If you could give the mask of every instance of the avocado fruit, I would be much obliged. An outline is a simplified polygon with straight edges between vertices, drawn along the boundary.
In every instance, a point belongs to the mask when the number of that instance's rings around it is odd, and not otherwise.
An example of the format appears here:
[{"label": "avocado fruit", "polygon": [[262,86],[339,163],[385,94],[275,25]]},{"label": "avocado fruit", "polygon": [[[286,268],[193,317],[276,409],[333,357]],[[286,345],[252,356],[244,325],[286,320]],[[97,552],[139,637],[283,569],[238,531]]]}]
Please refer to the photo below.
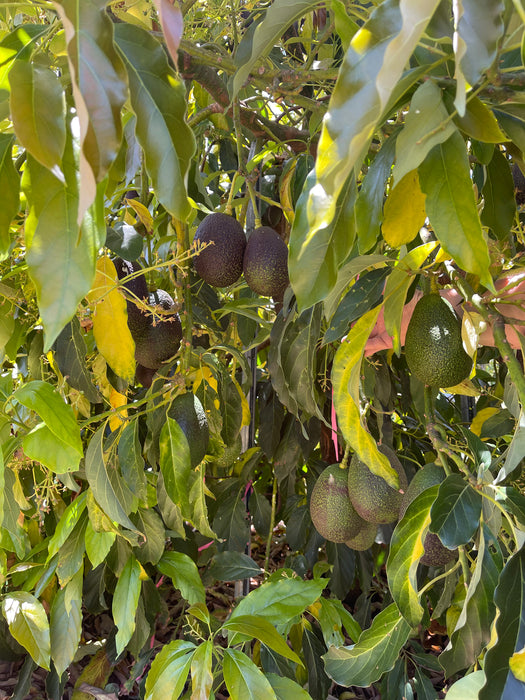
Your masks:
[{"label": "avocado fruit", "polygon": [[[145,333],[148,325],[148,321],[146,316],[136,302],[147,302],[149,295],[146,279],[143,273],[130,279],[125,280],[123,285],[127,293],[126,297],[128,320],[128,326],[134,339]],[[137,261],[128,261],[121,258],[114,258],[114,263],[119,281],[133,274],[138,272],[142,269],[140,265]]]},{"label": "avocado fruit", "polygon": [[182,337],[182,327],[179,315],[176,311],[176,305],[170,294],[161,288],[148,294],[148,304],[152,311],[151,313],[145,313],[146,325],[142,332],[135,337],[135,358],[138,363],[149,369],[158,369],[163,363],[174,355],[179,348]]},{"label": "avocado fruit", "polygon": [[322,537],[331,542],[342,543],[356,535],[363,525],[363,521],[356,512],[350,500],[348,490],[347,470],[342,468],[339,463],[335,463],[325,468],[318,478],[312,490],[310,501],[310,512],[312,521],[316,529]]},{"label": "avocado fruit", "polygon": [[461,335],[461,324],[450,304],[438,294],[432,293],[422,296],[417,303],[408,325],[405,341],[405,355],[408,366],[412,374],[425,384],[438,387],[452,387],[459,384],[469,376],[472,366],[472,360],[463,347]]},{"label": "avocado fruit", "polygon": [[289,283],[288,268],[288,248],[286,244],[276,231],[266,226],[261,226],[253,231],[249,238],[244,252],[243,269],[246,282],[252,291],[261,296],[271,296],[277,301],[282,301],[286,289]]},{"label": "avocado fruit", "polygon": [[350,548],[357,551],[364,551],[370,548],[374,543],[377,535],[378,525],[375,523],[364,521],[362,526],[355,536],[345,541],[345,544]]},{"label": "avocado fruit", "polygon": [[[371,472],[367,465],[354,454],[348,470],[348,489],[353,506],[359,515],[368,522],[379,524],[391,523],[397,520],[402,497],[402,493],[394,489],[381,477]],[[391,467],[397,472],[399,479],[399,487],[403,492],[408,484],[406,474],[402,465],[393,450],[385,445],[378,446],[380,452],[388,458]]]},{"label": "avocado fruit", "polygon": [[[438,465],[434,463],[429,463],[418,470],[410,482],[401,502],[399,517],[403,517],[408,507],[417,496],[427,489],[442,482],[445,476],[443,469]],[[458,557],[457,551],[450,550],[444,546],[438,536],[428,531],[423,544],[424,548],[424,554],[420,560],[422,564],[435,567],[442,566]]]},{"label": "avocado fruit", "polygon": [[207,418],[202,404],[196,395],[190,392],[186,392],[177,396],[172,402],[168,410],[167,416],[177,421],[183,432],[187,440],[189,447],[191,464],[192,468],[197,467],[203,459],[207,452],[209,440],[209,427]]},{"label": "avocado fruit", "polygon": [[515,163],[512,168],[512,175],[514,183],[514,189],[516,204],[519,206],[525,204],[525,176],[517,163]]},{"label": "avocado fruit", "polygon": [[198,227],[193,240],[193,244],[196,249],[200,245],[207,244],[194,259],[194,267],[198,275],[207,283],[216,287],[226,287],[235,283],[241,276],[243,269],[243,258],[246,245],[246,238],[243,228],[234,217],[218,212],[205,217]]}]

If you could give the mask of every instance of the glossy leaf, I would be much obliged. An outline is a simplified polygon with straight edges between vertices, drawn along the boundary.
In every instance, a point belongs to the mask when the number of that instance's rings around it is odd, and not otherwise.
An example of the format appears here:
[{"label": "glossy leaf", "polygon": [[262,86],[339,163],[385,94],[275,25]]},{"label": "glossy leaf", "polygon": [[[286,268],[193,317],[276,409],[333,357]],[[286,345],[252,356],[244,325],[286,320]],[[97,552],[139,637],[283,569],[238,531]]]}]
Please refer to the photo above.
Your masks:
[{"label": "glossy leaf", "polygon": [[430,509],[439,489],[437,485],[423,491],[409,506],[404,515],[397,525],[392,536],[387,564],[388,585],[393,598],[402,614],[409,624],[414,628],[421,621],[424,611],[423,607],[420,602],[419,588],[417,578],[417,570],[419,561],[424,554],[424,542],[430,520]]},{"label": "glossy leaf", "polygon": [[49,622],[42,603],[30,593],[25,591],[14,591],[6,594],[2,600],[2,613],[8,624],[10,633],[28,652],[36,664],[50,671],[50,651],[51,653]]},{"label": "glossy leaf", "polygon": [[126,299],[118,288],[118,276],[114,264],[108,256],[104,255],[97,260],[95,279],[91,290],[87,296],[89,302],[92,307],[93,325],[93,332],[99,351],[116,374],[128,382],[132,382],[135,374],[135,344],[127,323]]},{"label": "glossy leaf", "polygon": [[522,648],[525,631],[525,550],[523,547],[510,557],[501,573],[495,592],[494,600],[499,612],[495,625],[496,641],[486,652],[484,668],[486,676],[486,681],[479,694],[479,700],[492,700],[497,697],[510,700],[523,694],[524,685],[514,677],[509,667],[509,662],[513,654]]},{"label": "glossy leaf", "polygon": [[276,696],[271,685],[265,676],[247,656],[238,650],[227,648],[224,653],[223,666],[224,681],[230,696],[231,700],[276,700]]},{"label": "glossy leaf", "polygon": [[400,181],[396,182],[386,201],[384,209],[384,218],[382,226],[382,232],[384,240],[392,247],[399,247],[412,241],[416,236],[426,220],[425,201],[425,195],[421,192],[417,169],[406,174]]},{"label": "glossy leaf", "polygon": [[334,217],[337,198],[347,177],[359,160],[373,133],[405,66],[434,12],[439,0],[388,0],[377,7],[369,19],[354,36],[345,57],[323,124],[319,145],[316,167],[317,184],[312,188],[311,201],[317,196],[323,201],[309,221],[311,236],[326,225]]},{"label": "glossy leaf", "polygon": [[40,423],[22,438],[22,447],[27,457],[46,466],[55,473],[64,474],[72,471],[76,471],[79,467],[81,457],[76,449],[58,438],[50,429],[46,424]]},{"label": "glossy leaf", "polygon": [[113,25],[106,11],[106,0],[54,0],[54,5],[63,23],[67,44],[67,52],[72,80],[73,93],[80,127],[81,150],[79,171],[82,184],[80,189],[77,222],[81,222],[85,212],[96,198],[96,184],[103,180],[116,157],[121,142],[122,132],[120,112],[127,98],[127,88],[125,70],[113,42]]},{"label": "glossy leaf", "polygon": [[478,527],[482,506],[482,497],[460,474],[450,474],[440,486],[438,494],[431,510],[431,516],[432,520],[429,529],[438,535],[443,544],[450,549],[455,549],[460,545],[467,544]]},{"label": "glossy leaf", "polygon": [[186,220],[190,210],[186,192],[186,175],[195,145],[193,134],[185,122],[186,99],[184,85],[169,65],[166,55],[161,45],[146,31],[126,23],[120,23],[115,26],[115,37],[128,73],[131,105],[136,117],[136,137],[144,152],[146,167],[158,199],[169,212],[179,220]]},{"label": "glossy leaf", "polygon": [[116,532],[96,531],[93,527],[91,521],[87,521],[85,533],[85,545],[86,553],[94,569],[104,562],[116,538]]},{"label": "glossy leaf", "polygon": [[70,447],[79,457],[83,455],[83,450],[79,427],[77,423],[71,406],[65,403],[63,399],[50,383],[39,380],[34,380],[22,385],[15,391],[12,398],[27,408],[36,412],[44,422],[53,435]]},{"label": "glossy leaf", "polygon": [[23,147],[37,160],[63,182],[64,178],[61,168],[62,158],[66,142],[65,109],[65,97],[63,88],[57,75],[47,67],[21,61],[16,61],[12,67],[9,76],[11,90],[10,103],[12,120],[16,135]]},{"label": "glossy leaf", "polygon": [[7,256],[11,242],[11,237],[9,228],[14,217],[18,211],[19,202],[20,177],[14,166],[12,154],[14,139],[11,134],[0,134],[0,190],[2,193],[2,206],[0,209],[0,259],[4,259]]},{"label": "glossy leaf", "polygon": [[396,471],[391,467],[387,458],[379,452],[376,442],[368,431],[362,426],[359,408],[359,387],[361,364],[367,340],[377,320],[381,307],[378,306],[365,314],[358,320],[338,349],[335,356],[332,370],[333,398],[339,426],[347,443],[351,446],[361,461],[365,463],[372,472],[382,477],[394,488],[398,488],[398,479]]},{"label": "glossy leaf", "polygon": [[495,587],[498,581],[499,572],[483,534],[480,539],[476,564],[470,580],[462,610],[448,644],[445,650],[440,654],[439,661],[445,670],[447,677],[451,676],[474,663],[484,647],[489,641],[491,637],[491,624],[494,618],[495,608],[493,600]]},{"label": "glossy leaf", "polygon": [[248,578],[260,576],[263,572],[253,559],[244,553],[233,551],[224,551],[214,555],[210,563],[209,573],[215,580],[224,581],[242,580]]},{"label": "glossy leaf", "polygon": [[461,0],[461,10],[458,23],[456,41],[465,48],[461,53],[460,64],[461,70],[470,86],[474,86],[481,79],[483,74],[491,67],[496,58],[501,38],[504,30],[503,15],[505,4],[502,0]]},{"label": "glossy leaf", "polygon": [[[92,437],[87,448],[85,460],[85,469],[86,477],[97,502],[107,516],[128,529],[135,531],[135,527],[128,515],[110,478],[103,448],[103,442],[105,426],[103,425]],[[117,475],[117,479],[121,478]]]},{"label": "glossy leaf", "polygon": [[48,558],[53,557],[61,548],[79,521],[86,507],[86,502],[87,492],[84,492],[72,501],[63,512],[52,536],[49,540],[47,548],[48,552]]},{"label": "glossy leaf", "polygon": [[162,473],[167,494],[175,504],[181,508],[183,514],[189,510],[189,503],[188,482],[192,470],[191,466],[189,446],[185,434],[175,419],[167,417],[160,434],[160,468]]},{"label": "glossy leaf", "polygon": [[238,46],[235,57],[237,68],[233,81],[231,92],[231,98],[233,99],[249,78],[250,74],[258,61],[269,53],[276,42],[293,22],[312,10],[319,4],[319,0],[276,0],[268,9],[262,22],[258,24],[253,34],[247,33]]},{"label": "glossy leaf", "polygon": [[264,673],[267,679],[272,687],[277,699],[278,700],[311,700],[311,696],[308,692],[292,679],[280,676],[274,673]]},{"label": "glossy leaf", "polygon": [[195,563],[188,555],[181,552],[169,551],[165,551],[157,565],[158,570],[163,574],[170,577],[174,586],[180,591],[183,597],[192,605],[205,602],[205,590],[200,577],[199,572]]},{"label": "glossy leaf", "polygon": [[297,655],[287,644],[271,623],[260,616],[250,615],[241,615],[232,620],[228,620],[222,625],[222,629],[226,630],[232,633],[237,633],[243,637],[259,640],[263,644],[282,656],[291,660],[298,664],[303,665],[301,660]]},{"label": "glossy leaf", "polygon": [[465,116],[456,115],[454,120],[458,127],[470,137],[485,143],[501,143],[507,140],[506,135],[502,132],[494,115],[490,109],[477,97],[470,97],[467,102]]},{"label": "glossy leaf", "polygon": [[409,625],[401,615],[396,605],[392,603],[373,618],[371,627],[363,631],[356,644],[351,647],[331,647],[323,657],[327,674],[339,685],[367,687],[378,680],[386,672],[392,669],[401,649],[410,635],[411,629]]},{"label": "glossy leaf", "polygon": [[165,645],[153,660],[145,684],[145,700],[178,700],[184,688],[190,668],[193,655],[197,647],[193,643],[181,640],[176,640]]},{"label": "glossy leaf", "polygon": [[507,240],[516,214],[516,203],[514,191],[514,183],[507,159],[499,150],[495,148],[493,156],[486,170],[486,180],[482,190],[484,204],[481,216],[482,223],[490,228],[499,240]]},{"label": "glossy leaf", "polygon": [[93,384],[93,378],[88,369],[85,362],[87,350],[78,318],[75,315],[59,334],[54,345],[55,359],[61,372],[70,386],[83,393],[91,403],[97,403],[102,401],[101,396]]},{"label": "glossy leaf", "polygon": [[115,638],[117,656],[120,655],[130,640],[135,628],[135,614],[137,609],[141,586],[140,576],[141,574],[141,566],[134,556],[130,555],[119,576],[115,588],[112,604],[112,610],[113,618],[118,629]]},{"label": "glossy leaf", "polygon": [[485,672],[482,670],[477,670],[459,679],[451,685],[447,692],[447,696],[448,700],[478,700],[479,693],[485,681]]},{"label": "glossy leaf", "polygon": [[326,579],[305,581],[301,579],[285,579],[281,580],[268,582],[258,588],[251,591],[249,595],[242,599],[232,613],[229,619],[233,621],[239,617],[247,615],[260,616],[275,626],[285,626],[296,616],[301,614],[306,608],[317,600],[328,583]]},{"label": "glossy leaf", "polygon": [[191,674],[192,689],[191,700],[209,700],[213,682],[212,664],[213,656],[213,641],[209,639],[199,645],[193,655],[190,668]]},{"label": "glossy leaf", "polygon": [[[349,259],[340,269],[337,282],[330,293],[323,302],[325,319],[330,320],[335,312],[341,299],[341,296],[357,277],[359,278],[369,270],[387,268],[390,259],[381,254],[372,254],[368,255],[362,255]],[[389,273],[386,269],[385,274]]]},{"label": "glossy leaf", "polygon": [[70,583],[64,588],[57,590],[54,596],[50,613],[50,630],[51,656],[55,669],[60,677],[72,663],[80,643],[82,631],[82,599],[76,596],[71,599],[68,595],[68,590]]},{"label": "glossy leaf", "polygon": [[468,159],[463,138],[456,132],[448,140],[432,149],[419,168],[421,189],[427,195],[426,204],[427,215],[438,239],[446,250],[464,270],[479,276],[483,284],[492,289],[493,285],[489,271],[490,259],[486,242],[483,235],[473,191]]}]

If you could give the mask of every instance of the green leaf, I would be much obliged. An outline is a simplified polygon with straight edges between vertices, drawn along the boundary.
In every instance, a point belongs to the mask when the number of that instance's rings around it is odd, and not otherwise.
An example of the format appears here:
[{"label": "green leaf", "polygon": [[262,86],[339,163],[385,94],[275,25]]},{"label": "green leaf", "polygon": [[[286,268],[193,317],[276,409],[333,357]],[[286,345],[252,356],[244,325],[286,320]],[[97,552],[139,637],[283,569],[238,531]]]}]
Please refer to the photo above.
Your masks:
[{"label": "green leaf", "polygon": [[354,36],[347,52],[324,119],[319,145],[316,166],[317,183],[312,190],[311,200],[317,197],[321,202],[310,221],[310,235],[313,236],[333,219],[337,199],[347,177],[359,161],[377,126],[408,61],[440,0],[387,0],[378,6],[369,19]]},{"label": "green leaf", "polygon": [[249,540],[250,536],[249,527],[246,510],[246,505],[242,497],[242,492],[240,488],[234,489],[232,484],[231,493],[219,502],[213,522],[213,527],[218,539],[222,541],[226,549],[241,552],[245,550],[246,544]]},{"label": "green leaf", "polygon": [[145,684],[145,700],[178,700],[184,688],[190,668],[193,655],[197,647],[193,643],[181,640],[175,640],[164,646],[152,662]]},{"label": "green leaf", "polygon": [[71,598],[68,594],[68,588],[71,586],[75,587],[75,583],[68,583],[66,587],[57,590],[54,596],[50,613],[50,628],[51,656],[54,666],[59,677],[63,674],[73,661],[81,640],[82,626],[82,597]]},{"label": "green leaf", "polygon": [[180,507],[183,515],[189,511],[189,503],[188,482],[192,471],[188,441],[182,429],[175,419],[167,417],[161,431],[159,443],[160,449],[160,467],[163,477],[166,491],[171,500]]},{"label": "green leaf", "polygon": [[401,613],[410,625],[414,627],[421,621],[424,611],[423,607],[420,602],[420,595],[418,590],[417,571],[420,558],[424,555],[424,542],[430,520],[430,510],[438,491],[439,485],[424,490],[409,506],[401,520],[397,524],[392,537],[387,564],[387,571],[388,583],[391,594]]},{"label": "green leaf", "polygon": [[[222,629],[239,634],[245,637],[256,639],[277,653],[303,666],[301,659],[297,655],[287,644],[272,624],[260,616],[248,615],[241,615],[232,620],[230,619],[223,624]],[[235,643],[237,643],[237,637],[235,637]]]},{"label": "green leaf", "polygon": [[158,513],[152,508],[139,507],[137,513],[133,514],[132,519],[137,529],[145,536],[145,540],[139,547],[135,548],[134,552],[139,562],[144,565],[148,563],[156,565],[165,550],[165,540],[166,534],[164,525]]},{"label": "green leaf", "polygon": [[14,137],[9,134],[0,134],[0,190],[2,193],[2,206],[0,209],[0,260],[7,257],[12,240],[10,232],[10,227],[12,220],[18,212],[19,204],[20,177],[14,165],[12,157],[12,152],[14,141]]},{"label": "green leaf", "polygon": [[273,689],[276,696],[277,700],[311,700],[311,695],[297,683],[289,678],[283,677],[273,673],[266,673],[265,675]]},{"label": "green leaf", "polygon": [[359,25],[350,18],[345,5],[341,0],[330,0],[330,4],[334,17],[336,32],[341,40],[345,53],[348,49],[352,38],[359,28]]},{"label": "green leaf", "polygon": [[390,466],[388,459],[378,451],[376,442],[372,436],[362,425],[359,407],[359,388],[361,364],[367,340],[377,320],[381,306],[377,306],[362,316],[355,324],[337,350],[332,367],[333,399],[337,415],[338,423],[346,442],[351,446],[361,461],[365,463],[372,472],[383,478],[394,488],[399,488],[397,472]]},{"label": "green leaf", "polygon": [[20,644],[28,651],[35,663],[50,671],[50,651],[51,653],[49,623],[43,605],[31,593],[24,591],[15,591],[4,595],[2,602],[2,613],[8,624],[10,633],[15,639]]},{"label": "green leaf", "polygon": [[430,531],[438,535],[443,544],[450,549],[454,549],[469,542],[474,533],[478,527],[482,508],[482,496],[460,474],[451,474],[440,484],[439,491],[431,510],[431,518]]},{"label": "green leaf", "polygon": [[308,689],[312,698],[326,698],[332,685],[332,683],[325,670],[323,662],[322,656],[326,651],[325,645],[316,632],[315,625],[312,629],[306,626],[303,628],[302,641],[302,646],[308,677]]},{"label": "green leaf", "polygon": [[525,152],[525,117],[523,114],[522,104],[506,106],[499,104],[498,109],[494,109],[493,112],[503,130],[518,147],[523,152]]},{"label": "green leaf", "polygon": [[72,501],[63,512],[52,536],[48,542],[48,560],[58,552],[65,542],[79,521],[86,507],[87,492],[84,492]]},{"label": "green leaf", "polygon": [[162,556],[157,565],[157,569],[163,574],[171,578],[173,584],[181,593],[184,598],[192,605],[205,602],[205,590],[203,585],[196,565],[192,559],[187,555],[181,552],[167,551]]},{"label": "green leaf", "polygon": [[356,200],[356,187],[354,174],[349,175],[342,186],[330,220],[325,220],[314,233],[311,228],[312,222],[324,205],[324,193],[319,191],[315,178],[315,172],[311,171],[306,181],[297,205],[289,243],[289,275],[292,288],[296,296],[299,310],[307,309],[325,298],[337,281],[338,270],[350,252],[355,238],[356,230],[354,205]]},{"label": "green leaf", "polygon": [[485,681],[485,672],[482,670],[477,670],[461,678],[451,685],[447,691],[447,700],[478,700],[479,693]]},{"label": "green leaf", "polygon": [[458,127],[470,137],[484,143],[502,143],[508,139],[501,130],[493,113],[478,97],[470,97],[467,102],[465,115],[461,117],[456,114],[454,120]]},{"label": "green leaf", "polygon": [[55,73],[47,67],[22,61],[15,61],[9,75],[11,90],[10,103],[12,120],[16,135],[23,147],[37,160],[63,182],[64,178],[61,168],[62,158],[66,142],[65,111],[65,97],[61,82]]},{"label": "green leaf", "polygon": [[325,319],[331,319],[334,314],[341,299],[341,296],[352,282],[366,271],[373,269],[384,268],[392,261],[383,254],[372,254],[370,255],[362,255],[354,258],[350,258],[342,267],[339,272],[337,282],[330,293],[323,302]]},{"label": "green leaf", "polygon": [[486,169],[486,179],[482,191],[484,202],[481,218],[482,223],[490,228],[499,240],[507,240],[516,214],[516,204],[512,174],[507,160],[500,150],[496,148],[492,158]]},{"label": "green leaf", "polygon": [[230,616],[231,622],[239,617],[247,615],[260,616],[275,626],[286,626],[298,615],[317,600],[328,583],[325,579],[305,581],[301,579],[284,579],[265,583],[241,600]]},{"label": "green leaf", "polygon": [[[137,531],[121,502],[109,475],[103,448],[103,441],[105,429],[105,424],[92,437],[87,448],[85,460],[85,467],[86,477],[98,504],[107,516],[112,520],[133,531]],[[116,473],[117,480],[122,478]]]},{"label": "green leaf", "polygon": [[501,574],[495,591],[494,600],[499,612],[495,625],[496,640],[486,653],[484,666],[486,681],[479,694],[479,700],[492,700],[496,698],[504,698],[509,700],[520,697],[523,693],[524,684],[518,681],[513,675],[509,668],[509,661],[513,654],[522,648],[525,631],[525,550],[523,547],[509,558]]},{"label": "green leaf", "polygon": [[238,650],[227,648],[224,653],[223,664],[223,671],[225,684],[232,700],[276,700],[276,696],[271,685],[265,676],[247,656]]},{"label": "green leaf", "polygon": [[493,284],[489,270],[490,258],[487,245],[482,230],[473,191],[468,158],[463,139],[457,131],[448,140],[432,149],[419,168],[421,189],[427,195],[426,204],[427,215],[438,239],[445,249],[465,271],[478,275],[483,284],[492,290]]},{"label": "green leaf", "polygon": [[400,651],[408,639],[412,629],[401,615],[396,605],[392,603],[373,618],[371,627],[363,631],[357,643],[351,647],[331,647],[323,657],[327,674],[339,685],[367,687],[378,680],[384,673],[392,669],[398,657]]},{"label": "green leaf", "polygon": [[505,9],[505,3],[501,0],[487,0],[481,3],[477,0],[462,0],[457,29],[456,41],[460,48],[456,47],[456,61],[459,56],[460,68],[470,86],[476,85],[483,75],[492,65],[496,58],[500,41],[504,32],[503,13]]},{"label": "green leaf", "polygon": [[231,581],[260,576],[264,572],[253,559],[244,553],[233,551],[224,551],[214,555],[210,562],[209,573],[215,580],[224,581]]},{"label": "green leaf", "polygon": [[448,677],[474,664],[484,647],[491,639],[491,625],[494,619],[495,607],[493,599],[499,572],[481,529],[476,564],[469,583],[463,607],[448,645],[438,658]]},{"label": "green leaf", "polygon": [[249,78],[250,73],[258,61],[269,53],[284,32],[293,22],[306,14],[320,4],[319,0],[275,0],[268,9],[264,19],[256,28],[254,34],[246,33],[237,48],[235,59],[237,67],[231,90],[231,98],[233,99]]},{"label": "green leaf", "polygon": [[85,532],[85,547],[87,555],[94,569],[100,564],[104,562],[116,538],[116,532],[96,531],[93,527],[91,521],[88,521]]},{"label": "green leaf", "polygon": [[0,527],[4,526],[3,525],[4,519],[4,512],[5,490],[6,483],[5,476],[5,464],[4,459],[3,452],[0,448]]},{"label": "green leaf", "polygon": [[81,145],[80,168],[80,179],[82,183],[78,212],[78,222],[82,220],[84,213],[96,198],[96,184],[103,181],[118,153],[122,136],[121,110],[128,96],[125,70],[113,42],[113,24],[106,10],[107,0],[91,0],[80,2],[76,0],[55,0],[53,3],[63,23],[67,44],[67,51],[77,115],[80,122]]},{"label": "green leaf", "polygon": [[36,412],[44,422],[53,435],[70,447],[79,456],[83,456],[83,449],[80,434],[80,429],[77,423],[71,406],[65,403],[63,399],[54,389],[51,384],[37,379],[20,386],[12,395],[12,399],[23,405],[27,408]]},{"label": "green leaf", "polygon": [[197,647],[193,655],[190,668],[192,683],[192,700],[209,700],[213,682],[212,664],[213,656],[213,641],[208,639]]},{"label": "green leaf", "polygon": [[93,378],[86,365],[87,348],[82,334],[79,318],[75,315],[59,334],[54,345],[54,351],[56,362],[61,372],[70,386],[83,393],[91,403],[98,403],[102,401],[102,397],[96,389],[93,383]]},{"label": "green leaf", "polygon": [[132,553],[128,559],[121,572],[116,584],[112,604],[112,612],[113,618],[118,629],[115,637],[116,651],[118,657],[125,648],[131,638],[135,628],[135,614],[137,609],[141,586],[140,576],[142,568]]},{"label": "green leaf", "polygon": [[72,471],[78,470],[80,461],[80,456],[76,450],[69,445],[57,438],[53,433],[45,424],[41,423],[26,435],[22,438],[22,447],[27,457],[41,463],[56,473],[63,474]]},{"label": "green leaf", "polygon": [[147,498],[147,484],[141,445],[139,435],[139,421],[135,420],[127,423],[121,433],[118,442],[118,456],[122,474],[127,484],[130,489],[140,501],[146,502]]},{"label": "green leaf", "polygon": [[147,31],[127,23],[118,23],[114,28],[116,41],[125,63],[128,74],[131,104],[136,117],[136,135],[145,155],[145,164],[158,199],[168,211],[179,220],[185,220],[190,212],[186,191],[186,175],[195,146],[193,133],[185,122],[186,98],[184,85],[169,65],[164,49]]},{"label": "green leaf", "polygon": [[399,182],[407,173],[419,167],[431,149],[445,141],[455,133],[456,129],[442,100],[442,92],[433,81],[427,80],[418,87],[413,96],[403,129],[397,138],[396,149],[396,161],[393,172],[395,181]]},{"label": "green leaf", "polygon": [[502,487],[498,485],[495,488],[495,500],[508,512],[513,514],[521,525],[521,529],[525,529],[525,495],[524,495],[514,487]]},{"label": "green leaf", "polygon": [[71,581],[83,568],[83,562],[85,551],[85,532],[88,520],[87,516],[83,514],[78,521],[62,546],[59,551],[56,571],[59,583],[63,587]]}]

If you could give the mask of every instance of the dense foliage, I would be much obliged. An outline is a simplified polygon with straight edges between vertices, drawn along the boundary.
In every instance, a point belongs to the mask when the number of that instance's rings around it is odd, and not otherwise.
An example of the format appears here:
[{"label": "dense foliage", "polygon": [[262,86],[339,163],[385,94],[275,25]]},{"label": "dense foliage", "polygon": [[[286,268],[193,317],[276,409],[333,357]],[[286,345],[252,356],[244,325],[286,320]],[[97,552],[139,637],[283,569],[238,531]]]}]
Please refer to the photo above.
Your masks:
[{"label": "dense foliage", "polygon": [[[149,699],[231,697],[324,700],[331,694],[397,700],[402,697],[498,700],[525,695],[525,497],[520,479],[525,462],[524,289],[523,173],[525,169],[525,12],[520,0],[276,0],[272,2],[205,0],[39,0],[0,3],[0,340],[2,367],[0,378],[0,660],[22,660],[17,697],[24,697],[33,669],[46,668],[48,697],[63,698],[72,663],[83,665],[74,698],[106,686],[119,659],[126,658],[130,675],[121,693]],[[379,525],[374,543],[363,551],[322,539],[311,522],[309,500],[318,477],[328,465],[363,463],[397,490],[398,475],[379,446],[393,449],[409,480],[425,465],[437,465],[440,476],[401,509],[400,521]],[[201,220],[213,211],[235,216],[247,233],[268,225],[288,244],[289,285],[282,301],[254,293],[242,278],[227,287],[213,288],[195,273],[193,238]],[[462,339],[474,365],[470,376],[455,387],[426,386],[408,370],[403,347],[409,315],[422,291],[443,292],[462,317]],[[127,321],[153,310],[145,352],[171,334],[166,329],[177,324],[175,354],[136,364],[136,343]],[[421,562],[429,533],[452,555],[439,567]],[[97,639],[85,639],[85,620],[104,614],[107,623]],[[235,581],[234,596],[212,597]],[[149,296],[134,292],[144,273]],[[196,412],[186,423],[188,392]],[[273,560],[276,537],[284,559]]]}]

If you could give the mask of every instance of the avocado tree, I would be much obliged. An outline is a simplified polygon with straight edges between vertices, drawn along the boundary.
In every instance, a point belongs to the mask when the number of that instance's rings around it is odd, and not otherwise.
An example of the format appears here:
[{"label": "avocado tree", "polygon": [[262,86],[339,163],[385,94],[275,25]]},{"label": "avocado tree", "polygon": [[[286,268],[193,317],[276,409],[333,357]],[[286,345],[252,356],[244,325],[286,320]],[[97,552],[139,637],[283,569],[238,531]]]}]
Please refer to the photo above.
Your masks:
[{"label": "avocado tree", "polygon": [[44,679],[48,698],[100,696],[101,690],[149,699],[382,697],[514,700],[525,695],[525,493],[525,383],[522,345],[525,335],[525,239],[521,209],[525,198],[525,11],[520,0],[275,0],[271,2],[204,0],[32,0],[0,3],[0,258],[0,630],[0,660],[17,662],[16,698],[28,693],[33,672]]}]

